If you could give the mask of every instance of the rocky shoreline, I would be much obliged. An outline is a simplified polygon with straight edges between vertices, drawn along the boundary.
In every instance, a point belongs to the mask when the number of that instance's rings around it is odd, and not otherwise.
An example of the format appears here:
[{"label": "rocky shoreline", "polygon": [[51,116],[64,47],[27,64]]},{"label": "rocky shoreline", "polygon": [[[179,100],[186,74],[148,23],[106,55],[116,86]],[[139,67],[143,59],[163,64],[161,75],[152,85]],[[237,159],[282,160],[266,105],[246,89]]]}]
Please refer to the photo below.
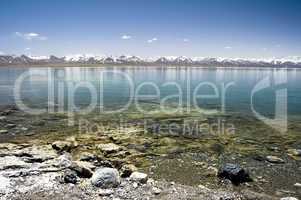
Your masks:
[{"label": "rocky shoreline", "polygon": [[[127,164],[123,165],[118,171],[115,164],[107,160],[101,160],[94,155],[86,153],[81,155],[80,160],[74,160],[68,151],[70,142],[56,142],[51,145],[34,146],[27,144],[20,144],[2,143],[0,146],[0,179],[1,183],[0,190],[0,199],[65,199],[69,198],[74,199],[173,199],[262,199],[277,199],[270,196],[253,192],[246,190],[239,192],[232,191],[214,190],[209,189],[201,185],[197,187],[186,186],[174,183],[175,182],[156,181],[144,173],[138,172],[136,166]],[[113,144],[103,145],[104,150],[111,153],[118,149]]]},{"label": "rocky shoreline", "polygon": [[[115,127],[114,122],[118,121],[115,116],[85,116],[89,122],[102,122],[105,128],[99,131],[89,131],[85,133],[79,133],[78,127],[67,127],[65,114],[57,114],[38,116],[29,116],[14,108],[5,108],[0,114],[1,135],[0,154],[0,199],[112,199],[198,199],[267,200],[271,199],[294,200],[300,197],[300,184],[298,180],[300,176],[300,150],[292,147],[298,147],[298,138],[286,139],[291,143],[284,149],[279,143],[279,138],[268,138],[268,148],[259,148],[260,144],[254,141],[233,137],[236,135],[216,135],[205,138],[174,136],[161,133],[146,134],[139,125],[140,115],[133,113],[123,116],[131,122],[130,126],[119,129]],[[176,122],[193,117],[193,113],[188,116],[174,116],[156,115],[150,117],[154,125]],[[196,115],[199,120],[211,120],[210,117]],[[288,190],[285,186],[292,188]]]}]

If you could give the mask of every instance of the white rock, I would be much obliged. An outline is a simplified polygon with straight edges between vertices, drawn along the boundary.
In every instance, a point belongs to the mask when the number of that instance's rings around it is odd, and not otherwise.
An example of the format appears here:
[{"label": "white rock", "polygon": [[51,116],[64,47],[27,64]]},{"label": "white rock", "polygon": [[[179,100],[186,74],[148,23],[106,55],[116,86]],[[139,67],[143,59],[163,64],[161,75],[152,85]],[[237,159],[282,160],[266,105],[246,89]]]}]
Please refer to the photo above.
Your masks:
[{"label": "white rock", "polygon": [[281,200],[299,200],[297,198],[293,197],[285,197],[283,198],[279,199]]},{"label": "white rock", "polygon": [[4,134],[8,133],[8,131],[3,129],[1,131],[0,129],[0,134]]},{"label": "white rock", "polygon": [[162,192],[161,189],[154,187],[152,189],[154,194],[157,195],[158,195]]},{"label": "white rock", "polygon": [[297,187],[301,187],[301,183],[295,183],[294,186]]},{"label": "white rock", "polygon": [[0,194],[3,194],[7,193],[11,190],[10,188],[11,184],[9,179],[5,177],[0,175]]},{"label": "white rock", "polygon": [[119,151],[120,149],[121,151],[121,147],[113,143],[108,143],[106,144],[99,144],[97,147],[97,148],[106,153],[115,153]]},{"label": "white rock", "polygon": [[284,160],[276,156],[267,156],[266,158],[268,162],[273,163],[284,163]]},{"label": "white rock", "polygon": [[133,172],[130,177],[130,180],[142,183],[146,183],[148,179],[148,175],[144,173],[137,172]]},{"label": "white rock", "polygon": [[114,193],[114,191],[110,189],[100,189],[98,192],[99,195],[102,196],[108,196]]}]

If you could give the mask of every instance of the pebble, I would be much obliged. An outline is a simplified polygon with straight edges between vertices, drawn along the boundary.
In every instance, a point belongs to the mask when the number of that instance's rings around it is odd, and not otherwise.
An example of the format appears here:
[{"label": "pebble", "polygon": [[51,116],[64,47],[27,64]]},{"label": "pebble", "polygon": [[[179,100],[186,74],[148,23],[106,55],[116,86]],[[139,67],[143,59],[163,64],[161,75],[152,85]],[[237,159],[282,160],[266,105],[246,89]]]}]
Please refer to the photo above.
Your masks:
[{"label": "pebble", "polygon": [[295,183],[294,186],[300,188],[301,188],[301,183]]},{"label": "pebble", "polygon": [[52,148],[58,151],[65,151],[70,152],[70,151],[72,147],[72,146],[71,142],[63,141],[56,141],[52,143]]},{"label": "pebble", "polygon": [[289,153],[294,156],[301,156],[301,149],[289,149],[288,152]]},{"label": "pebble", "polygon": [[284,160],[276,156],[267,156],[266,159],[268,162],[272,163],[281,164],[279,163],[284,163]]},{"label": "pebble", "polygon": [[134,182],[133,185],[134,188],[137,188],[138,187],[138,183]]},{"label": "pebble", "polygon": [[64,181],[65,183],[69,183],[76,184],[77,182],[77,176],[75,172],[71,171],[67,171],[64,175]]},{"label": "pebble", "polygon": [[137,172],[133,172],[130,177],[130,180],[138,182],[143,183],[143,184],[147,182],[148,178],[148,175],[144,173]]},{"label": "pebble", "polygon": [[281,200],[299,200],[297,198],[293,197],[285,197],[283,198],[279,199]]},{"label": "pebble", "polygon": [[16,127],[16,124],[7,124],[6,127],[8,128],[12,128]]},{"label": "pebble", "polygon": [[162,192],[161,189],[154,187],[152,189],[154,194],[157,195],[158,195]]},{"label": "pebble", "polygon": [[0,116],[0,121],[5,120],[7,118],[4,116]]},{"label": "pebble", "polygon": [[113,143],[108,143],[106,144],[100,144],[96,147],[99,149],[104,152],[108,154],[113,153],[115,153],[121,150],[121,147]]},{"label": "pebble", "polygon": [[1,131],[0,129],[0,134],[4,134],[8,133],[8,131],[3,129]]},{"label": "pebble", "polygon": [[130,176],[133,172],[137,171],[137,169],[134,165],[130,164],[126,165],[123,165],[120,171],[121,175],[121,177],[125,178],[130,177]]},{"label": "pebble", "polygon": [[100,189],[98,192],[99,195],[102,196],[109,196],[114,193],[114,191],[110,189]]}]

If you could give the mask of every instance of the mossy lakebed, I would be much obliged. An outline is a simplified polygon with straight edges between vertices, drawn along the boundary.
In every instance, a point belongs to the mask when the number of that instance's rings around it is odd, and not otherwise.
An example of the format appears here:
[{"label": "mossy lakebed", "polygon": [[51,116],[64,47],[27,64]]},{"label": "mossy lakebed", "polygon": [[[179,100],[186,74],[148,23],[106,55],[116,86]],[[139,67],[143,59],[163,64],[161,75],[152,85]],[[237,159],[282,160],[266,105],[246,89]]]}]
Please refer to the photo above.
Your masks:
[{"label": "mossy lakebed", "polygon": [[[151,112],[147,114],[142,114],[135,110],[131,109],[121,114],[110,114],[92,113],[88,115],[75,115],[73,119],[74,125],[68,126],[68,113],[57,113],[32,116],[13,108],[2,108],[1,129],[6,131],[1,134],[1,142],[8,143],[34,145],[48,145],[58,141],[70,144],[68,150],[76,160],[84,154],[95,155],[101,159],[110,161],[117,169],[126,164],[132,164],[156,179],[162,179],[186,185],[204,185],[212,189],[230,187],[216,176],[218,168],[225,163],[235,163],[239,164],[249,171],[254,181],[234,187],[235,191],[247,188],[259,192],[281,197],[286,196],[300,196],[300,188],[293,186],[301,180],[301,164],[300,157],[291,153],[293,149],[300,149],[301,143],[300,128],[300,121],[290,121],[288,133],[280,133],[251,116],[243,116],[234,113],[223,114],[213,111],[205,112],[192,111],[188,113],[182,112],[170,114],[158,112]],[[119,147],[112,152],[105,152],[100,150],[100,144],[114,144]],[[284,161],[277,163],[269,162],[266,156],[276,156]],[[202,124],[215,124],[211,129],[196,129]]]}]

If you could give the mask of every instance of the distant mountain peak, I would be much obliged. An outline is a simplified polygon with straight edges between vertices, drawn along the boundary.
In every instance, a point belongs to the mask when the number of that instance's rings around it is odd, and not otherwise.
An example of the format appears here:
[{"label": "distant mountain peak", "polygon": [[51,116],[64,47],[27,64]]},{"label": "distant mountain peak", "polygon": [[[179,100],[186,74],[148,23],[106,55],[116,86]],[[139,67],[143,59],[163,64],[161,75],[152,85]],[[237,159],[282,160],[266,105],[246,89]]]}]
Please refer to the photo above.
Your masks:
[{"label": "distant mountain peak", "polygon": [[154,58],[143,58],[133,55],[110,56],[87,54],[75,54],[73,55],[69,55],[62,57],[58,57],[53,55],[47,56],[40,56],[22,55],[18,56],[10,55],[0,55],[0,65],[25,64],[49,64],[53,63],[60,64],[64,64],[68,63],[72,64],[76,63],[85,64],[99,64],[132,65],[165,65],[188,66],[204,66],[208,67],[210,66],[219,67],[217,66],[226,67],[293,67],[301,67],[301,56],[293,56],[282,58],[258,59],[232,58],[196,57],[192,58],[184,56],[165,56]]}]

